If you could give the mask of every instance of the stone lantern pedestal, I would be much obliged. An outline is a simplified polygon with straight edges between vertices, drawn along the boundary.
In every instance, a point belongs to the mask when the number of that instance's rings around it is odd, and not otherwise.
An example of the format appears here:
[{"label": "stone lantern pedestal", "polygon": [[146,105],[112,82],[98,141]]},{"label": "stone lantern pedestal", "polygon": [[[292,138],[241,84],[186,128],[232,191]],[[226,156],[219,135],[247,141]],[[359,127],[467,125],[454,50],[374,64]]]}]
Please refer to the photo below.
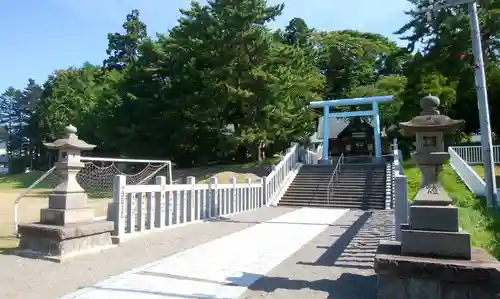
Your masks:
[{"label": "stone lantern pedestal", "polygon": [[473,299],[500,298],[500,263],[483,250],[471,248],[470,235],[459,228],[458,209],[452,205],[452,201],[439,182],[439,175],[444,164],[450,156],[444,150],[444,135],[454,133],[464,121],[454,120],[438,113],[439,99],[432,96],[421,98],[420,104],[423,112],[410,121],[401,123],[403,133],[407,136],[416,136],[416,150],[411,156],[422,174],[422,183],[410,206],[409,223],[402,226],[401,233],[401,242],[381,242],[375,257],[375,270],[378,275],[378,299],[407,299],[418,298],[441,299],[468,298]]},{"label": "stone lantern pedestal", "polygon": [[59,158],[55,165],[57,169],[63,176],[63,180],[49,195],[48,207],[40,210],[40,222],[19,225],[18,230],[20,237],[20,254],[25,254],[57,260],[78,254],[97,250],[111,245],[111,232],[114,228],[114,223],[110,221],[94,221],[94,209],[87,207],[87,194],[79,184],[76,177],[78,173],[85,165],[80,160],[81,150],[92,150],[95,146],[80,140],[76,134],[76,128],[70,125],[65,130],[65,137],[54,142],[44,144],[50,149],[59,150]]}]

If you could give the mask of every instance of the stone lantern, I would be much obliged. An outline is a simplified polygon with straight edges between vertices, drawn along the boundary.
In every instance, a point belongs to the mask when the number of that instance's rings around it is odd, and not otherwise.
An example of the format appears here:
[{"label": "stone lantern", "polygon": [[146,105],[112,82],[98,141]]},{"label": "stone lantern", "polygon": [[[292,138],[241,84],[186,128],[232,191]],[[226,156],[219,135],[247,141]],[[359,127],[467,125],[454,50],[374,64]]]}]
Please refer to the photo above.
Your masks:
[{"label": "stone lantern", "polygon": [[49,196],[49,208],[42,210],[41,214],[42,222],[47,223],[62,225],[74,222],[89,221],[94,219],[94,210],[85,208],[87,203],[87,194],[79,184],[76,177],[79,171],[86,165],[80,161],[82,151],[95,149],[95,145],[88,144],[84,141],[80,140],[76,134],[77,130],[74,126],[70,125],[65,128],[65,137],[50,143],[43,143],[47,148],[58,151],[58,160],[55,164],[56,169],[63,175],[63,181],[53,190]]},{"label": "stone lantern", "polygon": [[447,299],[458,298],[482,299],[497,297],[500,292],[500,287],[497,282],[500,277],[500,263],[483,250],[471,247],[470,234],[459,229],[458,209],[452,205],[452,201],[438,180],[444,163],[449,159],[449,154],[444,151],[444,136],[455,132],[464,124],[464,120],[454,120],[439,113],[438,108],[440,102],[437,97],[428,95],[420,100],[422,112],[411,120],[400,124],[404,136],[416,136],[416,150],[410,155],[421,171],[422,177],[420,188],[413,199],[409,213],[409,223],[401,226],[401,242],[383,241],[379,244],[374,263],[375,270],[378,275],[378,299],[417,298]]},{"label": "stone lantern", "polygon": [[94,209],[87,207],[87,194],[77,181],[77,174],[86,165],[80,161],[81,151],[90,150],[96,147],[81,140],[76,136],[77,130],[74,126],[70,125],[65,128],[65,136],[53,142],[43,144],[50,149],[58,151],[58,161],[54,164],[64,180],[49,194],[48,207],[40,210],[40,223],[23,224],[19,226],[18,231],[20,235],[20,249],[30,253],[45,257],[61,258],[83,252],[96,247],[112,245],[110,232],[115,228],[113,222],[107,221],[94,221]]},{"label": "stone lantern", "polygon": [[422,177],[420,188],[413,199],[413,203],[410,208],[409,228],[402,230],[402,254],[444,255],[449,257],[469,259],[471,250],[469,233],[459,232],[458,215],[458,209],[452,205],[451,199],[439,182],[439,175],[445,162],[449,159],[449,153],[444,151],[444,134],[453,134],[458,128],[464,124],[464,120],[454,120],[439,113],[438,109],[440,101],[436,96],[426,96],[419,101],[422,111],[420,115],[407,122],[400,123],[403,135],[408,136],[416,136],[416,151],[411,154],[413,160],[421,171]]}]

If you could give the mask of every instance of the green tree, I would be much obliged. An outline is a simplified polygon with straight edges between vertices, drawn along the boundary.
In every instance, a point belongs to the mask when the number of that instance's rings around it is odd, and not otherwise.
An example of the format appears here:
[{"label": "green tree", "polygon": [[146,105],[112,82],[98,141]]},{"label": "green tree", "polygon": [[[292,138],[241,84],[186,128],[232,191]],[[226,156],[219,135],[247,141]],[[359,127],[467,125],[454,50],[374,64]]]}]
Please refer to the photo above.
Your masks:
[{"label": "green tree", "polygon": [[377,34],[348,30],[343,31],[319,32],[315,35],[314,40],[315,47],[318,51],[317,65],[326,77],[325,92],[325,97],[336,99],[344,97],[353,89],[359,86],[374,84],[380,76],[398,73],[401,69],[400,61],[397,54],[402,53],[396,44],[385,37]]},{"label": "green tree", "polygon": [[[466,132],[476,132],[479,128],[479,124],[474,77],[474,63],[472,54],[469,21],[466,5],[451,8],[443,9],[435,13],[433,18],[429,19],[423,14],[412,11],[407,12],[411,18],[409,22],[397,31],[407,41],[409,50],[414,50],[417,44],[423,45],[421,51],[411,62],[406,73],[408,77],[408,84],[405,93],[405,106],[415,108],[402,110],[409,112],[415,111],[418,97],[428,92],[432,92],[442,97],[444,112],[453,117],[466,119]],[[498,66],[500,50],[498,41],[500,36],[500,1],[495,0],[481,2],[479,13],[481,27],[480,29],[486,64],[487,77],[493,79],[495,70]],[[489,92],[490,113],[495,114],[499,112],[495,103],[500,100],[498,94]],[[408,0],[417,8],[428,4],[423,0]],[[500,128],[496,127],[496,132]]]},{"label": "green tree", "polygon": [[282,34],[282,38],[284,43],[290,45],[296,45],[307,48],[311,46],[311,42],[312,34],[315,30],[311,30],[303,19],[299,18],[293,18],[286,27]]},{"label": "green tree", "polygon": [[[320,88],[308,84],[312,79],[321,84],[320,76],[313,66],[303,59],[303,51],[276,42],[272,34],[264,25],[280,14],[283,6],[267,6],[264,0],[249,0],[239,1],[237,5],[231,1],[211,1],[204,6],[194,2],[190,10],[182,11],[183,15],[178,26],[173,28],[169,36],[159,40],[170,59],[164,67],[171,84],[171,98],[172,111],[178,111],[176,116],[170,115],[179,125],[171,137],[177,143],[186,145],[179,148],[191,157],[199,157],[200,161],[205,161],[220,155],[219,151],[231,152],[237,150],[242,158],[250,154],[255,159],[260,159],[265,148],[272,144],[304,134],[298,131],[292,117],[305,115],[309,113],[305,108],[312,90]],[[298,82],[297,74],[306,75],[303,83]],[[293,66],[302,68],[294,71]],[[311,125],[312,121],[306,123]]]},{"label": "green tree", "polygon": [[37,117],[41,127],[41,140],[53,140],[59,138],[62,134],[64,127],[71,124],[78,128],[78,134],[83,140],[98,145],[97,151],[115,151],[114,137],[107,126],[106,118],[113,113],[113,108],[118,102],[115,91],[112,85],[115,72],[108,72],[99,67],[87,63],[82,67],[56,71],[45,84],[42,99],[38,106]]},{"label": "green tree", "polygon": [[140,19],[140,14],[138,10],[132,10],[132,12],[126,16],[126,20],[122,26],[126,33],[108,33],[108,47],[106,52],[109,57],[103,62],[104,66],[110,69],[115,69],[122,70],[128,65],[133,64],[138,59],[140,43],[147,38],[147,27]]}]

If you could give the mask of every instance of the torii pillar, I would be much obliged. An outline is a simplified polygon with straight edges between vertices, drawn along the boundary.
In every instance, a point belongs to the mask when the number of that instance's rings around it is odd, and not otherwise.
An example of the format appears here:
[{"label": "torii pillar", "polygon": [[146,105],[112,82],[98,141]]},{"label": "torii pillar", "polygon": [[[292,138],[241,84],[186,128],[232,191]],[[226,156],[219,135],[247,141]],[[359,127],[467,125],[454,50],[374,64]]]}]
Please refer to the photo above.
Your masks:
[{"label": "torii pillar", "polygon": [[[311,108],[323,108],[323,152],[322,159],[318,162],[321,164],[329,164],[329,118],[342,118],[351,117],[368,116],[372,117],[372,124],[374,132],[375,150],[375,154],[376,158],[380,158],[382,156],[381,135],[379,109],[379,103],[385,103],[393,100],[393,96],[378,96],[374,97],[354,98],[348,99],[330,100],[311,102],[310,105]],[[372,106],[372,110],[358,111],[340,112],[330,113],[330,107],[345,106],[364,105],[371,104]]]}]

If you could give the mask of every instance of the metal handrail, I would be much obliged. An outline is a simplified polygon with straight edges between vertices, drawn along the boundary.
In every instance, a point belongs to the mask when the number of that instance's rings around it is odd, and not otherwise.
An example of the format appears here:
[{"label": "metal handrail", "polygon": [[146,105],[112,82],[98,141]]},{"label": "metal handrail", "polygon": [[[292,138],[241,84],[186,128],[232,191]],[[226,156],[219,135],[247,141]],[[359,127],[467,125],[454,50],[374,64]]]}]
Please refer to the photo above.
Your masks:
[{"label": "metal handrail", "polygon": [[333,194],[333,191],[334,183],[338,183],[339,179],[339,176],[340,168],[343,164],[344,158],[344,153],[342,153],[338,160],[330,178],[329,183],[327,187],[327,201],[328,205],[330,203],[330,199]]}]

